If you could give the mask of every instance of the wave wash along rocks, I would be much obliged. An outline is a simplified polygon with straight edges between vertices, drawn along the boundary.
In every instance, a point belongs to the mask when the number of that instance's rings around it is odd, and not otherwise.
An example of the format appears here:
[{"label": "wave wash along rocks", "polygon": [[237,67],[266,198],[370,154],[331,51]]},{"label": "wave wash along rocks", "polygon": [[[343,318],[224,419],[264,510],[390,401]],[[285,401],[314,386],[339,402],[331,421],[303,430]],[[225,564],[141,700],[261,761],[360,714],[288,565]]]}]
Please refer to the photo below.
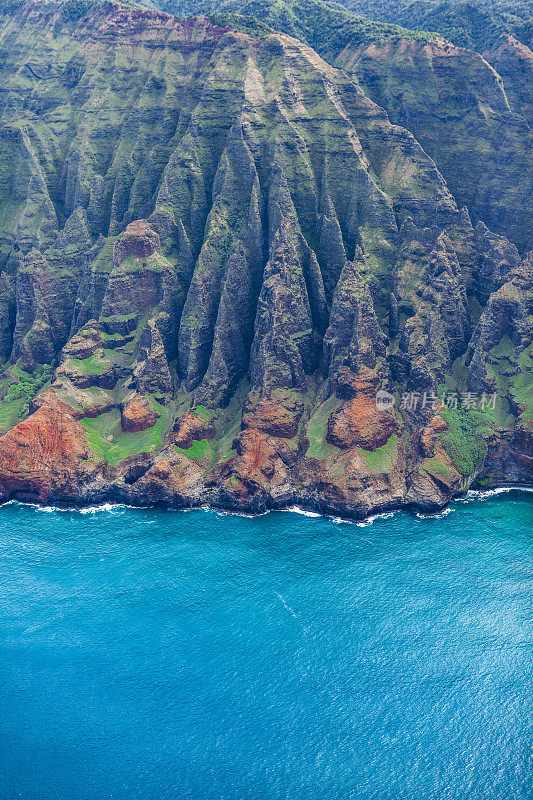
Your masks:
[{"label": "wave wash along rocks", "polygon": [[53,2],[29,5],[4,20],[0,38],[2,57],[0,196],[0,497],[78,503],[108,499],[180,506],[204,503],[253,511],[295,503],[352,515],[409,504],[432,510],[472,483],[530,481],[533,453],[531,389],[533,321],[531,262],[508,241],[460,209],[435,164],[409,131],[394,124],[346,73],[329,66],[311,48],[286,35],[262,30],[258,34],[217,26],[202,16],[180,21],[170,15],[108,3],[75,20]]}]

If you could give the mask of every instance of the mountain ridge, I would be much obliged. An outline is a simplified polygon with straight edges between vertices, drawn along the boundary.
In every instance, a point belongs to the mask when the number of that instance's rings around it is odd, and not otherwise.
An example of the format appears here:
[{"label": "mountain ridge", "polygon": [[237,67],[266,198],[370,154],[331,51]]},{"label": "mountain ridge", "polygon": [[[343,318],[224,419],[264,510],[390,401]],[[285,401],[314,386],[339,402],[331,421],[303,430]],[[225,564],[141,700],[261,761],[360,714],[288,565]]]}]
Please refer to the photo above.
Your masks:
[{"label": "mountain ridge", "polygon": [[[108,499],[177,505],[210,504],[253,511],[294,503],[360,516],[375,509],[411,505],[432,510],[475,481],[524,482],[531,477],[531,348],[533,335],[531,264],[509,240],[459,207],[436,163],[406,128],[392,123],[385,109],[367,96],[356,72],[334,67],[299,40],[261,28],[258,36],[215,24],[205,16],[180,20],[158,11],[108,4],[64,21],[60,3],[33,4],[10,17],[0,33],[5,90],[0,97],[2,246],[0,284],[1,354],[5,364],[0,379],[0,497],[76,503]],[[455,408],[432,398],[449,396],[498,397],[496,408]],[[488,94],[498,125],[509,125],[496,79]],[[412,42],[411,48],[439,47],[445,58],[458,58],[452,46]],[[397,404],[381,407],[377,398],[383,392]],[[406,406],[408,396],[419,398],[415,408]],[[400,39],[394,52],[410,52]]]}]

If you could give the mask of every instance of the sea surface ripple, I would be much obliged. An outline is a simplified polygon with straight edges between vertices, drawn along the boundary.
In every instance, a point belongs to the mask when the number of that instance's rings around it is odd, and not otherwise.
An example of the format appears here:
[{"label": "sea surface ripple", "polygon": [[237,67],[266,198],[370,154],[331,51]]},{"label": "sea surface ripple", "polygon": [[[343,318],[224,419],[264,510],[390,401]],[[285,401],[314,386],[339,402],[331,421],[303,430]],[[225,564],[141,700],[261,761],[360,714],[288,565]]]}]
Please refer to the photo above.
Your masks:
[{"label": "sea surface ripple", "polygon": [[521,492],[468,497],[435,519],[407,513],[385,514],[360,524],[290,510],[252,518],[203,510],[184,512],[105,506],[78,511],[10,504],[0,507],[0,799],[11,800],[325,800],[532,800],[533,788],[533,495]]}]

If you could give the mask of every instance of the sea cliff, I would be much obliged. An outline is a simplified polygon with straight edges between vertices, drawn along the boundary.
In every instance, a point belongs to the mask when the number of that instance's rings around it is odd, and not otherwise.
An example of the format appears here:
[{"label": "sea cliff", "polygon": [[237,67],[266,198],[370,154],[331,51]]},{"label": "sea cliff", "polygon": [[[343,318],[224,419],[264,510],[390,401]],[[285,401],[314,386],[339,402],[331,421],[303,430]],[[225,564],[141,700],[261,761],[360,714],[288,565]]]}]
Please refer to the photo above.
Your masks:
[{"label": "sea cliff", "polygon": [[[533,261],[530,238],[532,132],[525,117],[510,105],[500,76],[481,56],[439,40],[423,42],[395,33],[320,55],[306,43],[265,26],[222,25],[203,15],[181,20],[163,12],[108,3],[74,15],[68,3],[31,3],[3,17],[1,30],[0,169],[0,498],[76,504],[110,500],[139,504],[210,505],[252,511],[295,504],[355,516],[403,505],[434,511],[475,482],[487,485],[530,483],[533,475]],[[434,104],[421,94],[421,74]],[[509,69],[503,49],[497,57]]]}]

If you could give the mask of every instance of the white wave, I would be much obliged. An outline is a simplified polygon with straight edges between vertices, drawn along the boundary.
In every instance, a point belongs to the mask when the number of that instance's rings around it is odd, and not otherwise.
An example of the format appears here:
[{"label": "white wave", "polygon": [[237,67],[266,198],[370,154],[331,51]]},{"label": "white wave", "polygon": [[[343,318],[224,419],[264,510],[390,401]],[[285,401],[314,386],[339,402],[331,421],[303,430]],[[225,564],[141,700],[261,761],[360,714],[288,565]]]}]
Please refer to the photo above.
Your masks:
[{"label": "white wave", "polygon": [[[252,518],[280,511],[290,512],[310,518],[325,518],[336,524],[345,524],[366,527],[373,524],[375,520],[391,518],[396,514],[406,510],[400,509],[372,514],[363,519],[358,520],[353,518],[329,515],[306,509],[296,505],[279,509],[268,509],[262,512],[248,512],[231,509],[222,509],[205,505],[200,506],[168,509],[170,511],[185,512],[201,511],[218,514],[216,516],[234,516],[246,518]],[[121,503],[111,503],[107,502],[84,507],[80,506],[55,506],[15,500],[5,501],[4,506],[13,505],[30,508],[41,513],[68,513],[91,514],[103,512],[112,514],[139,507]],[[451,503],[468,503],[515,491],[533,493],[533,487],[520,485],[511,485],[487,489],[471,489],[462,497],[453,499]],[[439,519],[450,514],[454,508],[448,507],[439,512],[433,513],[414,512],[416,517],[420,519]]]},{"label": "white wave", "polygon": [[32,509],[37,512],[42,513],[69,513],[90,514],[100,512],[105,512],[112,513],[118,510],[130,508],[125,504],[104,503],[97,505],[83,507],[79,506],[64,506],[44,505],[36,503],[27,502],[16,500],[9,500],[3,506],[14,505]]},{"label": "white wave", "polygon": [[397,511],[391,511],[389,512],[384,512],[370,515],[364,519],[359,521],[355,521],[355,524],[359,527],[366,527],[373,524],[376,520],[381,519],[386,519],[394,517]]},{"label": "white wave", "polygon": [[129,508],[127,505],[123,504],[104,503],[99,505],[89,506],[77,509],[80,514],[90,514],[102,512],[112,513]]},{"label": "white wave", "polygon": [[416,517],[419,519],[438,519],[442,518],[446,516],[452,512],[451,508],[447,507],[440,511],[432,513],[414,512]]},{"label": "white wave", "polygon": [[402,509],[398,509],[393,511],[382,512],[370,515],[360,520],[346,517],[332,516],[327,517],[335,524],[341,525],[354,525],[358,527],[366,527],[373,524],[375,520],[391,518],[402,511]]},{"label": "white wave", "polygon": [[230,509],[226,510],[215,507],[206,506],[201,509],[217,514],[216,515],[221,517],[226,516],[232,516],[244,518],[253,518],[267,515],[273,512],[270,510],[266,510],[262,512],[248,512],[232,510]]},{"label": "white wave", "polygon": [[484,489],[478,490],[470,489],[464,498],[457,498],[455,502],[460,503],[467,503],[480,500],[482,501],[491,497],[516,491],[522,492],[533,493],[533,487],[519,486],[506,486],[489,489]]},{"label": "white wave", "polygon": [[38,509],[43,507],[35,503],[23,502],[14,499],[4,502],[2,507],[6,507],[11,505],[28,507]]},{"label": "white wave", "polygon": [[312,511],[303,508],[299,506],[292,506],[284,508],[279,510],[293,513],[312,518],[319,518],[325,516],[317,512]]},{"label": "white wave", "polygon": [[4,506],[15,505],[24,508],[29,508],[37,512],[42,513],[69,512],[79,510],[75,508],[46,505],[15,500],[12,500],[5,503]]}]

